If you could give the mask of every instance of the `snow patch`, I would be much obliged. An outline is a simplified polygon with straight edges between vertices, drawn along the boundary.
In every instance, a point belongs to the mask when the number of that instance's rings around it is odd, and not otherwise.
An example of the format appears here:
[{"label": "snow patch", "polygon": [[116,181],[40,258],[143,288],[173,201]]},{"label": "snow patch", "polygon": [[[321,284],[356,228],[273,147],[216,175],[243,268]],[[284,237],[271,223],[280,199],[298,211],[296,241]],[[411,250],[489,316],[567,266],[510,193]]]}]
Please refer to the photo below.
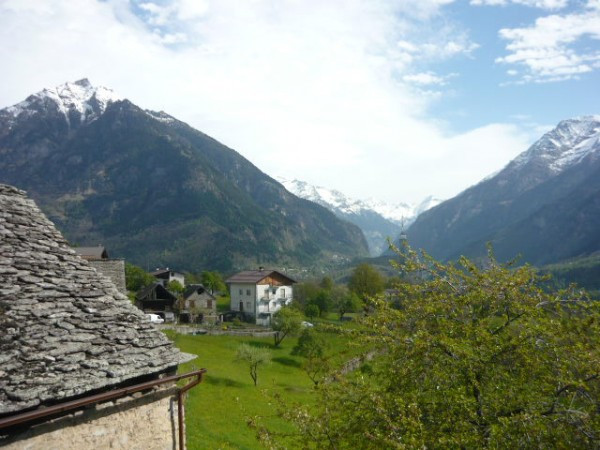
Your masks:
[{"label": "snow patch", "polygon": [[526,151],[515,158],[506,168],[518,169],[531,162],[537,161],[546,166],[553,174],[557,174],[580,162],[589,155],[600,151],[600,115],[591,115],[561,121],[554,129],[544,135]]},{"label": "snow patch", "polygon": [[350,198],[339,191],[319,186],[314,186],[299,180],[290,180],[280,177],[275,178],[289,191],[299,197],[315,202],[331,210],[347,214],[359,215],[370,212],[376,213],[388,220],[399,225],[404,224],[405,228],[412,223],[419,214],[439,204],[442,200],[429,196],[418,204],[398,203],[389,203],[371,198],[363,200]]},{"label": "snow patch", "polygon": [[159,111],[159,112],[148,110],[143,111],[149,116],[154,119],[161,122],[166,123],[172,123],[176,121],[176,119],[163,111]]},{"label": "snow patch", "polygon": [[3,110],[9,113],[15,120],[24,113],[26,117],[37,113],[41,109],[52,107],[65,116],[66,121],[70,124],[72,112],[77,112],[81,122],[94,120],[104,113],[109,104],[122,99],[110,89],[101,86],[96,88],[86,78],[72,83],[68,82],[55,88],[45,89],[29,97],[24,101]]}]

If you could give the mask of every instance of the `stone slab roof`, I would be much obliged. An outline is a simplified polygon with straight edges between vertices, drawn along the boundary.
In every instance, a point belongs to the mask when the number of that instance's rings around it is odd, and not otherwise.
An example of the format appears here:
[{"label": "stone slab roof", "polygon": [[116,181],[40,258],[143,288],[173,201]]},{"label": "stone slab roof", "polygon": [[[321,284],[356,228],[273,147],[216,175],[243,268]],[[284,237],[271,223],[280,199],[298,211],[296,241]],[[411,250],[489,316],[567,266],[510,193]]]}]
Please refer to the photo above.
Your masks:
[{"label": "stone slab roof", "polygon": [[249,270],[240,272],[232,276],[226,280],[226,283],[246,283],[255,284],[267,277],[274,276],[282,277],[284,279],[288,280],[292,284],[297,282],[286,275],[274,270],[262,269],[264,270]]},{"label": "stone slab roof", "polygon": [[73,248],[76,254],[80,256],[85,259],[108,259],[108,254],[106,250],[103,246],[96,246],[94,247],[77,247]]},{"label": "stone slab roof", "polygon": [[54,403],[100,389],[112,387],[139,377],[153,375],[174,368],[183,360],[183,356],[115,286],[110,280],[99,273],[73,251],[55,227],[23,192],[10,186],[0,184],[0,416],[47,404]]},{"label": "stone slab roof", "polygon": [[191,296],[191,295],[196,293],[199,295],[205,296],[210,299],[215,299],[215,297],[201,284],[190,284],[186,286],[186,287],[183,294],[184,299],[186,299]]}]

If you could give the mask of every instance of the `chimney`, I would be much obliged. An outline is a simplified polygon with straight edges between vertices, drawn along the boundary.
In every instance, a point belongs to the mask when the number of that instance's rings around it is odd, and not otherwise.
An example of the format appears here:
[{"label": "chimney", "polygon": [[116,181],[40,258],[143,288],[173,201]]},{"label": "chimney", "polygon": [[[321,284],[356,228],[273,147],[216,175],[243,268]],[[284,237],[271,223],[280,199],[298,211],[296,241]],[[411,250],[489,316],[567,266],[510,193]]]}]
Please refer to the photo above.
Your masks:
[{"label": "chimney", "polygon": [[259,268],[259,271],[263,271],[264,269],[263,265],[262,267],[261,265]]}]

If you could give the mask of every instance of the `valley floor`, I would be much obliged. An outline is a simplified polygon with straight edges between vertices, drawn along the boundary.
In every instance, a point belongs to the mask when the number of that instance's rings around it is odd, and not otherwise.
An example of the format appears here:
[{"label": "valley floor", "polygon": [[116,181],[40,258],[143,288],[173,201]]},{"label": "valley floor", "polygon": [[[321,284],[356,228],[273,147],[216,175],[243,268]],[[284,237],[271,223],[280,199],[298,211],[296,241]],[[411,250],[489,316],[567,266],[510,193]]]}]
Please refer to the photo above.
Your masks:
[{"label": "valley floor", "polygon": [[[255,418],[275,432],[292,432],[291,426],[277,416],[276,394],[289,403],[310,404],[314,398],[313,383],[302,369],[302,358],[290,354],[298,339],[290,336],[282,342],[280,348],[273,347],[273,338],[252,338],[237,336],[198,336],[167,333],[182,351],[198,355],[198,359],[179,367],[182,373],[201,367],[208,369],[203,383],[189,392],[186,407],[187,440],[189,449],[254,449],[262,447],[257,439],[255,430],[248,426],[249,419]],[[241,343],[268,348],[272,351],[272,363],[258,369],[258,386],[254,386],[246,363],[235,361],[237,348]],[[348,347],[345,337],[331,334],[329,341],[332,350],[340,362],[351,357],[346,351]]]}]

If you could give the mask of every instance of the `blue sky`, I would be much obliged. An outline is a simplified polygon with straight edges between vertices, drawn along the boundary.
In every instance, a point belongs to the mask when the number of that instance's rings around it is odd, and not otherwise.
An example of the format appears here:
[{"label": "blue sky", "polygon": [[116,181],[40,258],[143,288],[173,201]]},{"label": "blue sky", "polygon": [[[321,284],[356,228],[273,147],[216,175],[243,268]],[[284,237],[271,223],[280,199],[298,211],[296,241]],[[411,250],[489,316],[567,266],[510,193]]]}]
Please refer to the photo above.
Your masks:
[{"label": "blue sky", "polygon": [[40,89],[87,77],[95,84],[109,87],[142,107],[167,112],[234,148],[268,174],[299,179],[339,190],[354,197],[417,202],[428,194],[447,199],[502,167],[560,120],[597,112],[600,88],[600,0],[102,0],[0,0],[0,60],[4,61],[0,89],[0,107],[12,105]]}]

